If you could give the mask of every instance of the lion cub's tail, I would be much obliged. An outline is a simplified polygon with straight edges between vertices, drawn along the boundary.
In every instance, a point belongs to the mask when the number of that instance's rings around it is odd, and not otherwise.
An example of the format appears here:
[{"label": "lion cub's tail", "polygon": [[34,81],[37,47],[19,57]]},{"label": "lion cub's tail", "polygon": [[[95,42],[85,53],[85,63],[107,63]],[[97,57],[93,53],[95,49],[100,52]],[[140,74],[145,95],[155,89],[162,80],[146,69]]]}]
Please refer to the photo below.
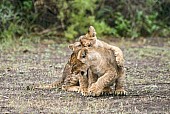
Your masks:
[{"label": "lion cub's tail", "polygon": [[61,87],[64,82],[64,81],[60,79],[61,80],[58,80],[50,84],[33,84],[29,85],[26,87],[28,91],[29,90],[40,89],[49,89],[49,90],[57,88],[61,88]]},{"label": "lion cub's tail", "polygon": [[50,84],[32,84],[26,87],[28,89],[26,90],[40,89],[50,89],[61,88],[61,87],[64,83],[65,80],[68,75],[68,74],[70,71],[70,67],[68,63],[67,63],[64,68],[64,70],[62,76],[63,77],[58,78],[60,79]]}]

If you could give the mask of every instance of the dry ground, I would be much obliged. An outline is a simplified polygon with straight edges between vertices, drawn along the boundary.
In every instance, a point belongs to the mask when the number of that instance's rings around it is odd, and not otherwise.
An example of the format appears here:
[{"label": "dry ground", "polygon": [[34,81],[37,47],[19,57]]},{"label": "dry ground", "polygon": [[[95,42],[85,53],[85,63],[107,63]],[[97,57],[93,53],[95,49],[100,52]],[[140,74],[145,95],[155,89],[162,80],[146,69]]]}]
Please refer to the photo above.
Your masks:
[{"label": "dry ground", "polygon": [[170,114],[170,41],[166,41],[158,39],[154,39],[150,40],[133,42],[127,41],[116,42],[116,45],[120,46],[124,53],[126,61],[126,81],[127,79],[126,89],[130,95],[121,97],[110,95],[111,96],[89,97],[84,97],[77,93],[71,92],[64,92],[59,89],[49,90],[32,90],[30,91],[26,90],[26,86],[33,83],[50,83],[56,80],[61,76],[63,68],[71,52],[68,50],[66,45],[52,44],[51,45],[43,44],[33,45],[32,48],[27,49],[23,48],[13,50],[3,51],[0,52],[0,110],[1,113],[87,113],[85,114],[94,113],[100,114],[103,113],[121,113],[125,114],[129,113],[138,114],[149,114],[153,113]]}]

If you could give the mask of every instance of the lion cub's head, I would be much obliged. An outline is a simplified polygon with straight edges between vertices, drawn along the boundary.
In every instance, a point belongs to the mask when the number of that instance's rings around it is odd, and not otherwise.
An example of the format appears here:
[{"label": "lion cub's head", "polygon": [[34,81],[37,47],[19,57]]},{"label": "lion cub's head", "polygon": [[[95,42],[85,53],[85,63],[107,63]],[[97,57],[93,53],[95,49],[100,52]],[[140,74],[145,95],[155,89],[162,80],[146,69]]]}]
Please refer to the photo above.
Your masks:
[{"label": "lion cub's head", "polygon": [[70,59],[70,63],[72,70],[71,68],[71,72],[76,74],[81,73],[81,75],[86,75],[87,73],[88,67],[89,69],[88,64],[88,54],[87,56],[88,49],[87,48],[83,48],[79,50],[74,53],[73,52]]},{"label": "lion cub's head", "polygon": [[82,71],[81,68],[84,69],[86,69],[86,66],[81,58],[85,57],[84,56],[80,57],[80,53],[81,55],[84,50],[85,49],[81,49],[83,48],[80,42],[75,42],[74,44],[70,44],[68,47],[74,52],[71,54],[71,56],[68,62],[70,64],[71,68],[72,68],[71,73],[75,73],[76,74],[81,73],[81,75],[86,75],[86,70]]},{"label": "lion cub's head", "polygon": [[93,26],[90,26],[87,34],[79,37],[79,40],[82,46],[85,47],[93,47],[95,44],[97,39],[96,34],[96,32]]}]

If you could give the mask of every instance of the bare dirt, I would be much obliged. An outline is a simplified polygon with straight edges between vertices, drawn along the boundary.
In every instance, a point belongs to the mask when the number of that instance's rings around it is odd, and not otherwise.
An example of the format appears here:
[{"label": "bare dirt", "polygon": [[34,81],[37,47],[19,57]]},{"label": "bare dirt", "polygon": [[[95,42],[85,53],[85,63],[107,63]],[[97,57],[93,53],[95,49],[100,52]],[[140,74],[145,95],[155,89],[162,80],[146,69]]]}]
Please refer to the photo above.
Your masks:
[{"label": "bare dirt", "polygon": [[85,114],[94,113],[101,114],[108,113],[117,113],[148,114],[154,113],[155,114],[170,114],[170,40],[160,39],[155,39],[143,40],[133,42],[124,40],[116,42],[110,41],[113,44],[119,46],[123,50],[126,61],[125,65],[126,69],[126,89],[128,92],[128,96],[116,96],[112,95],[108,96],[92,97],[86,97],[82,96],[78,93],[72,92],[66,92],[59,89],[49,90],[26,90],[26,86],[30,84],[37,83],[50,83],[58,79],[62,74],[62,70],[69,57],[71,53],[66,44],[38,44],[34,45],[30,48],[20,48],[2,51],[0,51],[0,113],[68,113],[87,113]]}]

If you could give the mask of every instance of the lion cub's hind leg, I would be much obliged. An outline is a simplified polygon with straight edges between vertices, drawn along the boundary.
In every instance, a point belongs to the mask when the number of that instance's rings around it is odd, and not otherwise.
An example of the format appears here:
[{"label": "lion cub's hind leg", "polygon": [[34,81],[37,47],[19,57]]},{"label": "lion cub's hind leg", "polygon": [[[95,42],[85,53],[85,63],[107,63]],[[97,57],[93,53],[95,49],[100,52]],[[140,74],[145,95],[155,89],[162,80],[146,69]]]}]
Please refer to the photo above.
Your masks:
[{"label": "lion cub's hind leg", "polygon": [[[118,67],[124,67],[124,57],[123,57],[123,53],[121,49],[115,46],[108,45],[108,47],[110,47],[111,50],[114,52],[114,55],[116,60],[116,63]],[[109,48],[108,48],[109,49]]]},{"label": "lion cub's hind leg", "polygon": [[124,96],[122,95],[127,95],[127,93],[124,88],[125,81],[124,77],[125,79],[125,75],[124,68],[122,67],[118,69],[119,73],[119,77],[116,79],[115,84],[115,89],[114,94],[117,95]]},{"label": "lion cub's hind leg", "polygon": [[67,91],[73,91],[78,92],[80,87],[79,84],[79,80],[77,75],[71,74],[71,76],[66,78],[64,84],[62,86],[62,90]]},{"label": "lion cub's hind leg", "polygon": [[[81,74],[79,74],[79,78],[80,88],[79,93],[80,93],[84,96],[88,96],[88,90],[89,82],[89,78],[93,77],[92,76],[91,70],[86,70],[88,71],[81,71]],[[82,74],[82,72],[83,72],[83,73]]]},{"label": "lion cub's hind leg", "polygon": [[104,89],[105,88],[109,86],[110,85],[112,85],[115,79],[116,76],[117,78],[117,74],[114,72],[108,72],[106,73],[102,76],[99,78],[98,78],[97,82],[96,82],[91,85],[92,86],[88,88],[88,91],[89,95],[93,96],[97,96],[101,95]]}]

